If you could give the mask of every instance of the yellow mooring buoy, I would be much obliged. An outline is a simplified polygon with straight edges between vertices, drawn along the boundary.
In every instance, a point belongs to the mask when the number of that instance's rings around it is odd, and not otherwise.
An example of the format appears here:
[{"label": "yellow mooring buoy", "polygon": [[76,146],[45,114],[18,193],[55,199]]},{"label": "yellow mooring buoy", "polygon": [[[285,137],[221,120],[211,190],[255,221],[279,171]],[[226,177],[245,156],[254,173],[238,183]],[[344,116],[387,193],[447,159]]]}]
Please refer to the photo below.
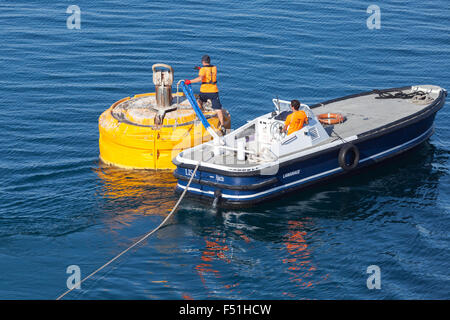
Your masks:
[{"label": "yellow mooring buoy", "polygon": [[[116,102],[99,116],[99,139],[100,159],[107,164],[113,165],[124,168],[137,169],[174,169],[172,160],[180,151],[208,141],[213,138],[205,129],[182,92],[172,93],[172,86],[174,75],[172,66],[164,64],[155,64],[152,68],[156,92],[135,95],[134,97],[127,97]],[[219,133],[220,123],[215,111],[206,103],[203,113],[213,129]],[[225,128],[230,129],[230,114],[224,109]]]}]

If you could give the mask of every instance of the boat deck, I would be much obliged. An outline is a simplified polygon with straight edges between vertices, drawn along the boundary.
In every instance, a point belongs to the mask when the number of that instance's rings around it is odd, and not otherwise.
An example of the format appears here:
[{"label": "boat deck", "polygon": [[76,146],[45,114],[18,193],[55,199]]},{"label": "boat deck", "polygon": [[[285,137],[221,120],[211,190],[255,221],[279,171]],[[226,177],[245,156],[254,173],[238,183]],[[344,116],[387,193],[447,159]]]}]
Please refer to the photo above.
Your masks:
[{"label": "boat deck", "polygon": [[[335,125],[325,125],[324,128],[330,136],[330,138],[312,147],[301,150],[302,151],[332,142],[341,138],[345,139],[386,125],[421,111],[431,104],[438,97],[440,88],[433,86],[420,86],[419,90],[433,90],[427,93],[427,100],[421,101],[414,101],[410,98],[406,99],[399,98],[377,99],[379,93],[372,93],[314,106],[311,109],[316,116],[323,113],[339,113],[345,116],[346,120],[343,123]],[[219,165],[224,165],[230,168],[236,168],[245,169],[256,165],[255,161],[238,161],[234,153],[230,152],[220,156],[212,157],[213,146],[202,145],[201,150],[197,147],[194,153],[190,149],[183,152],[183,158]],[[406,94],[413,91],[409,89],[401,91]]]},{"label": "boat deck", "polygon": [[[378,128],[401,119],[422,110],[428,106],[432,101],[420,104],[414,102],[410,99],[402,99],[398,98],[388,99],[376,99],[379,94],[371,94],[352,98],[334,102],[313,108],[312,110],[316,115],[324,113],[340,113],[346,117],[346,122],[335,125],[326,125],[325,128],[332,138],[338,138],[337,134],[343,138],[355,135]],[[437,98],[438,93],[432,91],[429,95],[433,100]],[[402,92],[409,93],[409,89]]]}]

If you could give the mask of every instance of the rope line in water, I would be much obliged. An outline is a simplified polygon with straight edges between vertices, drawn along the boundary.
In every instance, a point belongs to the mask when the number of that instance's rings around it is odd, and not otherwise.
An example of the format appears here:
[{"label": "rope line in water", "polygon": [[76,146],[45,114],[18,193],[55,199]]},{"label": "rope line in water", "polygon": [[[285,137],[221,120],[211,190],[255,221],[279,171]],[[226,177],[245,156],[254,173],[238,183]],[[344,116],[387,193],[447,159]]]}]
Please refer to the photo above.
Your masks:
[{"label": "rope line in water", "polygon": [[[196,166],[186,186],[177,202],[171,211],[165,219],[155,228],[151,231],[146,234],[137,241],[110,260],[80,281],[79,284],[80,286],[84,282],[116,260],[130,250],[145,240],[154,233],[162,227],[170,218],[176,210],[184,197],[193,179],[200,164],[200,161]],[[76,288],[74,287],[68,290],[56,298],[56,300],[59,300]]]}]

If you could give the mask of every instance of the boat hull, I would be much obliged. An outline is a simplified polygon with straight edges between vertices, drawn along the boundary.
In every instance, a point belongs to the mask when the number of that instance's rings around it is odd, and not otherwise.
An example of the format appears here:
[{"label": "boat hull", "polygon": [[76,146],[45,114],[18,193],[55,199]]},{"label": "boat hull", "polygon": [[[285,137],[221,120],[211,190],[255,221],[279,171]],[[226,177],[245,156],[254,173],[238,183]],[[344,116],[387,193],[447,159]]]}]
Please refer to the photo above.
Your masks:
[{"label": "boat hull", "polygon": [[[352,173],[401,154],[419,145],[425,141],[433,134],[435,114],[443,105],[446,97],[442,96],[419,115],[413,115],[401,121],[358,135],[356,139],[350,142],[359,149],[359,161],[356,167],[349,170],[341,167],[338,160],[340,150],[346,143],[345,141],[334,147],[278,164],[277,172],[272,175],[265,175],[260,172],[239,173],[222,172],[200,167],[197,172],[188,190],[188,194],[208,200],[213,200],[217,198],[222,206],[237,206],[250,205],[281,196],[287,193],[319,183],[332,178]],[[192,172],[192,165],[176,163],[177,167],[174,174],[178,180],[177,191],[184,191]]]}]

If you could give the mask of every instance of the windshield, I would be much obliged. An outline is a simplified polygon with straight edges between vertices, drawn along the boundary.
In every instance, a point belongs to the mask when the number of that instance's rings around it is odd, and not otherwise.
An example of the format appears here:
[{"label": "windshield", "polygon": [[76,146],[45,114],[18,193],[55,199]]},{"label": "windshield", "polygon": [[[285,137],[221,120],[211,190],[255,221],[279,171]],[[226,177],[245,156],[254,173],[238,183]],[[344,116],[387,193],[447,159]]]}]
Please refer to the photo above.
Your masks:
[{"label": "windshield", "polygon": [[[276,110],[279,111],[279,114],[283,112],[286,112],[291,113],[291,110],[290,101],[275,99],[271,100],[273,101]],[[311,110],[308,105],[302,103],[299,109],[299,110],[303,110],[307,114],[308,118],[313,118],[314,116],[313,112]]]}]

